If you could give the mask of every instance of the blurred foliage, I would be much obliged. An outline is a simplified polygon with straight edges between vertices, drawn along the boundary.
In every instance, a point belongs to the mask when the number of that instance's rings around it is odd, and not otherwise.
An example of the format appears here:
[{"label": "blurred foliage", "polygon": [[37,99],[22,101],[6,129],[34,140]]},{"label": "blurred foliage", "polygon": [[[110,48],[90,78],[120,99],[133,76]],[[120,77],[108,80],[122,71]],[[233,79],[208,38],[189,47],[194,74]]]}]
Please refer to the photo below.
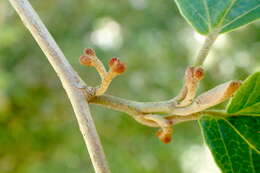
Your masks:
[{"label": "blurred foliage", "polygon": [[[201,36],[197,35],[181,16],[172,0],[73,0],[30,0],[71,63],[89,85],[97,85],[100,81],[94,69],[79,66],[78,58],[85,47],[91,47],[95,49],[99,57],[106,63],[111,56],[119,56],[128,66],[127,72],[114,81],[109,91],[110,94],[141,101],[156,101],[168,99],[175,95],[181,87],[183,74],[186,66],[191,64],[196,53],[201,44]],[[87,152],[69,101],[56,75],[38,46],[7,1],[0,1],[0,173],[18,173],[93,172]],[[173,142],[168,145],[162,144],[154,135],[155,129],[142,126],[123,113],[118,112],[91,105],[91,110],[113,173],[150,173],[159,172],[168,173],[172,172],[179,173],[199,171],[202,163],[206,168],[205,154],[201,148],[203,143],[198,126],[196,122],[184,123],[174,127],[174,132]],[[260,62],[259,48],[260,44],[260,23],[257,22],[239,30],[220,37],[206,63],[207,74],[201,85],[201,92],[227,80],[236,79],[242,80],[252,72],[259,70]]]}]

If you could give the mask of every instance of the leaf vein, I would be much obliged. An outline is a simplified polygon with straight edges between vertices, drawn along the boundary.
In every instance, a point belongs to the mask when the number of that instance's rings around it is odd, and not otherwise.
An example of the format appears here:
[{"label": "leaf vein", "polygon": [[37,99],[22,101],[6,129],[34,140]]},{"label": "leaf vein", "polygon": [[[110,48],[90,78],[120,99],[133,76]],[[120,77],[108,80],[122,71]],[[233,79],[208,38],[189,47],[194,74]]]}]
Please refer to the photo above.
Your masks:
[{"label": "leaf vein", "polygon": [[250,100],[251,96],[252,95],[254,90],[256,89],[257,85],[257,80],[258,79],[254,80],[253,87],[249,95],[248,96],[246,101],[243,107],[242,108],[242,109],[246,107],[248,104]]},{"label": "leaf vein", "polygon": [[224,140],[222,132],[221,132],[219,123],[215,118],[216,123],[218,127],[219,135],[220,133],[221,138],[220,138],[223,144],[223,145],[228,157],[228,159],[230,163],[232,171],[234,173],[234,171],[231,159],[229,155],[229,153],[226,145]]},{"label": "leaf vein", "polygon": [[199,11],[190,4],[188,4],[195,12],[196,13],[197,13],[202,20],[207,24],[208,24],[207,20],[199,13]]},{"label": "leaf vein", "polygon": [[255,7],[240,15],[235,18],[229,22],[227,24],[223,25],[221,29],[222,29],[227,26],[233,23],[237,20],[241,18],[242,17],[243,17],[249,13],[255,10],[260,7],[260,4]]},{"label": "leaf vein", "polygon": [[208,18],[208,22],[209,32],[212,30],[211,23],[212,23],[211,20],[208,6],[207,0],[202,0],[202,2],[203,2],[207,17]]},{"label": "leaf vein", "polygon": [[253,173],[256,173],[255,167],[254,167],[252,153],[252,149],[249,149],[249,154],[250,162],[252,167]]},{"label": "leaf vein", "polygon": [[246,137],[245,137],[238,131],[236,127],[234,127],[234,125],[229,122],[229,121],[224,118],[220,118],[222,119],[237,133],[249,146],[251,148],[257,152],[259,155],[260,152],[257,148],[246,139]]},{"label": "leaf vein", "polygon": [[230,11],[237,0],[232,0],[232,1],[229,6],[224,12],[224,14],[220,20],[219,24],[217,25],[222,25],[224,21],[225,18]]}]

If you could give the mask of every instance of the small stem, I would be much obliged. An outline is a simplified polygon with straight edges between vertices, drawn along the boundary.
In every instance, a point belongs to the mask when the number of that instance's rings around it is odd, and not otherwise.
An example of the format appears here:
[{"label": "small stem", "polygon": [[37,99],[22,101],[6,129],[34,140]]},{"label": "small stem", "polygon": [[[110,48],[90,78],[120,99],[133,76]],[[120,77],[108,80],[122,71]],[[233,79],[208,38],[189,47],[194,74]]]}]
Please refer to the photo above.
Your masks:
[{"label": "small stem", "polygon": [[97,71],[98,72],[101,79],[103,81],[105,77],[107,74],[107,72],[104,65],[103,64],[101,60],[96,57],[95,56],[94,62],[95,60],[95,67]]},{"label": "small stem", "polygon": [[194,66],[199,66],[203,65],[204,62],[213,44],[216,40],[218,36],[219,31],[217,30],[213,32],[208,35],[205,40],[202,47],[199,52],[195,60]]},{"label": "small stem", "polygon": [[98,96],[103,95],[107,90],[110,85],[110,84],[112,81],[118,74],[113,72],[113,71],[110,70],[102,79],[102,83],[101,83],[100,87],[98,87],[95,94]]}]

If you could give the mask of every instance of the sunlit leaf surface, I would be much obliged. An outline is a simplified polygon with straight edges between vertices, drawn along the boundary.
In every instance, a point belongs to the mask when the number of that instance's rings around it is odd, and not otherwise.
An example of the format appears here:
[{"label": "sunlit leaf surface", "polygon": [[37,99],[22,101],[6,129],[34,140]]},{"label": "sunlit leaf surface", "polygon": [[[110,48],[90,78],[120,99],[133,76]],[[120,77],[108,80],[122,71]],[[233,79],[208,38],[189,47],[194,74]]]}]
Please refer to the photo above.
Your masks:
[{"label": "sunlit leaf surface", "polygon": [[210,33],[218,29],[221,33],[226,32],[238,28],[260,18],[260,0],[175,0],[181,13],[190,24],[200,33],[205,35]]},{"label": "sunlit leaf surface", "polygon": [[215,159],[217,163],[224,173],[256,173],[260,168],[260,119],[259,114],[260,110],[259,106],[260,98],[260,74],[259,72],[250,76],[242,85],[231,101],[227,109],[227,112],[236,115],[226,118],[219,118],[208,116],[203,117],[200,121],[201,126],[204,136],[206,142],[210,148]]}]

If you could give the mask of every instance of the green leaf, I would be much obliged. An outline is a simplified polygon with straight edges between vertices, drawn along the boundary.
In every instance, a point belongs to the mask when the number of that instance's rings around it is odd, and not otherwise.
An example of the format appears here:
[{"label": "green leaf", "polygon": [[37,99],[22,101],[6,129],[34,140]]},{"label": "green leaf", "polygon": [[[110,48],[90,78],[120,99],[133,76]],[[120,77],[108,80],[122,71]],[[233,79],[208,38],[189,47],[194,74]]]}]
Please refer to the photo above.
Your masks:
[{"label": "green leaf", "polygon": [[260,117],[253,117],[245,116],[247,117],[239,116],[241,117],[219,118],[209,116],[205,116],[199,121],[204,135],[205,140],[211,150],[216,162],[222,171],[224,173],[255,173],[260,170]]},{"label": "green leaf", "polygon": [[251,22],[260,18],[260,0],[175,0],[176,3],[181,13],[184,17],[199,33],[207,35],[217,30],[221,33],[227,32],[233,30],[237,28],[245,25]]},{"label": "green leaf", "polygon": [[230,117],[224,117],[220,118],[209,116],[205,116],[199,120],[204,137],[206,142],[210,148],[216,162],[224,173],[255,173],[260,170],[260,116],[260,72],[257,72],[246,79],[238,90],[228,106],[227,113],[234,115]]},{"label": "green leaf", "polygon": [[236,93],[232,100],[231,101],[227,109],[227,113],[231,114],[248,115],[260,115],[260,72],[257,72],[246,79],[245,81]]}]

